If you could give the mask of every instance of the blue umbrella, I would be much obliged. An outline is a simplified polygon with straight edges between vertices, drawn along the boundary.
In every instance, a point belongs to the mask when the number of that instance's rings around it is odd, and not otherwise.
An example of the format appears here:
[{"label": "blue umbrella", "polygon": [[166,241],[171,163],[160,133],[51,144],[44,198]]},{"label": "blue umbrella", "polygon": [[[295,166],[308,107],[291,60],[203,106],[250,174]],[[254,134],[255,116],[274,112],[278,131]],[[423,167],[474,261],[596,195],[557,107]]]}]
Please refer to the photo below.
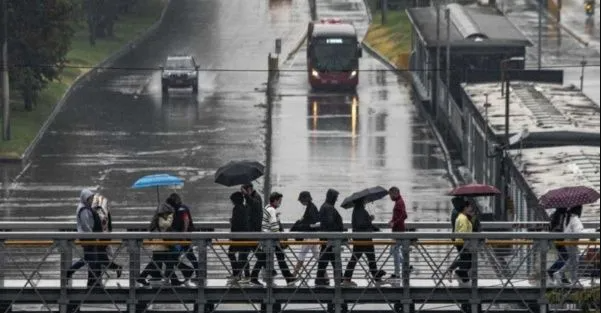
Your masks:
[{"label": "blue umbrella", "polygon": [[136,189],[153,187],[157,188],[157,200],[160,204],[159,188],[157,187],[163,186],[181,186],[185,183],[181,178],[167,174],[155,174],[153,175],[149,175],[139,178],[132,186],[132,188]]}]

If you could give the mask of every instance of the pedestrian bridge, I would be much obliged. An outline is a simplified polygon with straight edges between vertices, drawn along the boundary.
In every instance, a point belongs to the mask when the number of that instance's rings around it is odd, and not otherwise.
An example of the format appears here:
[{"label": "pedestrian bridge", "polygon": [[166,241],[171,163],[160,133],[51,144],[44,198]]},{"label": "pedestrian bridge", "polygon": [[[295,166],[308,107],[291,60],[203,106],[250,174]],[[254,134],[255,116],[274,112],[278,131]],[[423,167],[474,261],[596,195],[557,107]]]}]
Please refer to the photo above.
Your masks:
[{"label": "pedestrian bridge", "polygon": [[[325,312],[508,312],[580,312],[583,305],[599,310],[599,233],[563,234],[545,232],[546,223],[483,223],[484,233],[450,234],[447,223],[408,223],[409,233],[391,233],[386,231],[375,233],[233,233],[219,231],[228,228],[228,223],[200,223],[201,232],[186,233],[184,242],[180,233],[150,233],[145,231],[146,223],[114,223],[114,228],[120,230],[112,233],[74,233],[75,225],[71,223],[49,223],[1,222],[0,227],[0,312],[84,312],[88,311],[127,312]],[[158,243],[190,245],[199,260],[198,281],[180,287],[158,282],[145,288],[137,283],[141,268],[151,259],[152,247]],[[297,263],[301,244],[325,244],[333,247],[335,269],[328,268],[329,286],[314,286],[317,259],[310,254],[299,274],[300,281],[290,287],[281,276],[272,277],[274,246],[278,242],[288,246],[285,250],[289,267]],[[94,245],[111,245],[113,249],[112,259],[124,267],[123,275],[118,278],[109,270],[100,287],[86,288],[86,271],[82,270],[69,281],[66,274],[72,262],[83,256],[80,248],[82,239],[96,239]],[[230,245],[250,246],[253,250],[257,242],[249,239],[260,240],[269,256],[262,287],[240,284],[229,284],[226,278],[232,272],[226,252]],[[358,286],[346,287],[340,279],[348,261],[352,246],[374,244],[378,268],[392,273],[393,264],[388,248],[397,241],[403,242],[402,279],[378,282],[371,279],[365,259],[360,261],[352,277]],[[558,285],[549,281],[545,270],[556,257],[552,248],[555,239],[568,239],[561,244],[578,246],[583,254],[579,269],[580,280],[575,284]],[[448,267],[458,257],[451,237],[471,247],[471,284],[464,285],[444,275]],[[599,223],[584,225],[595,230]],[[250,265],[256,259],[251,252]],[[301,242],[293,238],[308,238]],[[368,238],[373,238],[373,242],[364,242]]]}]

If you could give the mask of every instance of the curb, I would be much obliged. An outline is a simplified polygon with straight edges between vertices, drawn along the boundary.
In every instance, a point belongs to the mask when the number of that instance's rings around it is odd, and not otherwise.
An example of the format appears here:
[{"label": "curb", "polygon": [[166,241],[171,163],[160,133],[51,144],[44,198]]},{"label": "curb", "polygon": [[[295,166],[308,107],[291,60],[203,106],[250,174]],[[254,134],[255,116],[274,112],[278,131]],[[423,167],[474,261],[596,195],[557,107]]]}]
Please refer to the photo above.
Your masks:
[{"label": "curb", "polygon": [[21,158],[11,157],[6,158],[0,155],[0,163],[17,162],[22,162],[28,160],[30,156],[45,133],[50,125],[54,120],[56,116],[61,110],[66,101],[75,90],[79,87],[81,83],[92,78],[97,72],[99,67],[107,67],[123,56],[135,49],[138,44],[144,41],[158,29],[163,20],[167,10],[171,4],[171,0],[166,0],[167,2],[164,7],[158,20],[149,27],[144,33],[124,44],[122,48],[110,55],[102,61],[97,64],[94,68],[89,71],[78,76],[68,88],[58,102],[57,102],[52,111],[32,141],[20,157]]}]

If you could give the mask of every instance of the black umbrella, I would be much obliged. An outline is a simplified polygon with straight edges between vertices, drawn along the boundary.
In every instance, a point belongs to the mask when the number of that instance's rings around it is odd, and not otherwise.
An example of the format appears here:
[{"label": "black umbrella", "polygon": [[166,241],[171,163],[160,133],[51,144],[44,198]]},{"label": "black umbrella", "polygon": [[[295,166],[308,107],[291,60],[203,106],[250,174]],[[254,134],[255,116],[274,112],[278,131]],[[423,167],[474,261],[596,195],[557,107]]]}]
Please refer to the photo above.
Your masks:
[{"label": "black umbrella", "polygon": [[240,161],[231,161],[218,169],[215,174],[215,182],[225,186],[231,186],[247,184],[262,176],[264,172],[264,165],[256,161],[246,160],[242,160]]},{"label": "black umbrella", "polygon": [[359,191],[354,193],[350,196],[344,199],[341,206],[346,209],[354,207],[354,201],[362,199],[366,202],[372,202],[383,198],[388,195],[388,191],[380,186],[376,186]]}]

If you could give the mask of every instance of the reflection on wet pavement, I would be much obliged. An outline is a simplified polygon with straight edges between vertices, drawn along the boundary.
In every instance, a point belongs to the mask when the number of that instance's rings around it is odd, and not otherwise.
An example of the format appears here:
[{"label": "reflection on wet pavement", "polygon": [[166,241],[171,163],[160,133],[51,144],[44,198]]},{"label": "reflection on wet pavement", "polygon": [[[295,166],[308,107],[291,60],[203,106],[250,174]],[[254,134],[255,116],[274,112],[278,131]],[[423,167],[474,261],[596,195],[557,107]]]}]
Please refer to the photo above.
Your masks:
[{"label": "reflection on wet pavement", "polygon": [[[307,190],[311,192],[315,203],[322,204],[327,188],[335,188],[341,192],[339,203],[352,192],[375,185],[381,185],[386,188],[395,185],[399,187],[406,200],[410,221],[447,221],[449,214],[449,198],[443,194],[450,187],[440,150],[427,125],[419,115],[412,103],[407,84],[399,79],[382,64],[365,53],[360,62],[359,86],[356,93],[312,92],[307,82],[305,55],[307,51],[303,48],[292,61],[286,63],[278,85],[278,98],[274,104],[273,167],[272,189],[283,193],[282,215],[285,220],[300,219],[303,207],[296,200],[300,191]],[[362,0],[343,2],[318,2],[318,14],[320,18],[339,17],[345,21],[352,20],[362,35],[366,30],[368,21],[362,13],[365,7]],[[386,198],[370,205],[368,209],[376,216],[376,220],[385,221],[390,218],[392,203]],[[346,221],[350,219],[352,210],[340,210]]]},{"label": "reflection on wet pavement", "polygon": [[[148,41],[113,65],[120,70],[106,70],[76,91],[59,114],[35,152],[30,165],[25,168],[2,166],[2,201],[0,205],[0,219],[72,219],[80,190],[87,187],[99,190],[112,201],[114,218],[120,220],[149,220],[157,201],[152,190],[134,190],[129,187],[140,176],[164,171],[183,177],[187,183],[180,191],[198,219],[207,220],[224,220],[229,217],[231,205],[228,197],[233,190],[213,183],[213,172],[230,159],[245,158],[264,160],[263,136],[265,115],[263,86],[267,73],[256,70],[266,69],[267,54],[272,51],[275,38],[283,38],[283,51],[289,51],[305,28],[309,18],[307,2],[279,1],[262,2],[239,0],[215,1],[178,0],[172,2],[160,30]],[[193,95],[190,89],[170,90],[168,96],[161,95],[159,66],[169,54],[192,54],[203,70],[199,76],[199,95]],[[160,193],[166,197],[171,189],[163,188]],[[158,68],[153,71],[136,69]],[[261,189],[261,179],[256,186]]]}]

